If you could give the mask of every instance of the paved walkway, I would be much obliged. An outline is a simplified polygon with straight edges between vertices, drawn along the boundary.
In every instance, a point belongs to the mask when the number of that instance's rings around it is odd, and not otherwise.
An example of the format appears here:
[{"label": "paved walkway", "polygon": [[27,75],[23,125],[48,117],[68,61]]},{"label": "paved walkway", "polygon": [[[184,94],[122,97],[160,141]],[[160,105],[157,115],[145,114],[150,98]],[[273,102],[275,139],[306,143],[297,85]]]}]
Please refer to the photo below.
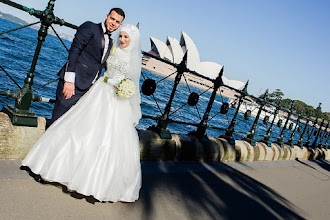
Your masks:
[{"label": "paved walkway", "polygon": [[143,184],[140,194],[140,199],[134,203],[104,203],[96,202],[90,197],[83,197],[77,194],[66,192],[61,186],[54,184],[42,184],[37,182],[24,171],[20,169],[20,161],[0,161],[0,219],[136,219],[253,219],[330,219],[330,161],[290,161],[211,163],[185,162],[142,162],[143,178]]}]

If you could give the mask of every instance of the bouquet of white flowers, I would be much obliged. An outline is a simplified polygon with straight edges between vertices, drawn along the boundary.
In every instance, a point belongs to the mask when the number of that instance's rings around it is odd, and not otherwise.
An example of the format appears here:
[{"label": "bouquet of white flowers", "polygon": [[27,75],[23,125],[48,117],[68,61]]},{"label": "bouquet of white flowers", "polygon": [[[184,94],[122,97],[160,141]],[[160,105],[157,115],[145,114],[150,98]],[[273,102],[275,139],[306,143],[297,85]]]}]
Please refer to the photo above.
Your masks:
[{"label": "bouquet of white flowers", "polygon": [[135,86],[134,82],[131,79],[127,78],[123,78],[125,79],[121,80],[117,87],[116,92],[117,95],[122,98],[130,98],[133,94],[134,96],[135,90]]}]

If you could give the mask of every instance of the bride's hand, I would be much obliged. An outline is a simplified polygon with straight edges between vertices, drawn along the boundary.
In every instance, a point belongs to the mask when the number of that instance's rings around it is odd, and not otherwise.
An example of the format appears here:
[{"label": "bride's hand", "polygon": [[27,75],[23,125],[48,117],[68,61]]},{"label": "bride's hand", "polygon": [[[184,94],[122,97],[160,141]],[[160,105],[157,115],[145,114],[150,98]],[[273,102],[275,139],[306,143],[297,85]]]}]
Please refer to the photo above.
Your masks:
[{"label": "bride's hand", "polygon": [[116,89],[118,89],[117,84],[116,86],[116,81],[112,79],[111,79],[107,76],[104,77],[104,82],[111,85]]}]

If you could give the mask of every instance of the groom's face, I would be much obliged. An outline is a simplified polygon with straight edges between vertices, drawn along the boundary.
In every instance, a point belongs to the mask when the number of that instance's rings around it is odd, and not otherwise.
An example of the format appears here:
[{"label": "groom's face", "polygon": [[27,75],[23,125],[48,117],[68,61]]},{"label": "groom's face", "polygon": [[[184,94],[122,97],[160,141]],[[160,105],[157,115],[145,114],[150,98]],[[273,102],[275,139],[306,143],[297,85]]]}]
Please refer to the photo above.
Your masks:
[{"label": "groom's face", "polygon": [[116,12],[115,11],[111,11],[111,13],[106,15],[105,25],[108,31],[111,32],[112,32],[118,29],[122,23],[124,17],[120,15]]}]

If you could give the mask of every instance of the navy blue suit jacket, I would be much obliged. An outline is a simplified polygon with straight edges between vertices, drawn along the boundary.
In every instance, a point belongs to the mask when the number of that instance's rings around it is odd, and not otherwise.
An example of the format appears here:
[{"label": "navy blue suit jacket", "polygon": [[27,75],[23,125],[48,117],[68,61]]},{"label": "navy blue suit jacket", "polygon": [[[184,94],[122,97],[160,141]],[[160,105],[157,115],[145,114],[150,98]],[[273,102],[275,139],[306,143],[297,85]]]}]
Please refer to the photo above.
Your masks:
[{"label": "navy blue suit jacket", "polygon": [[105,43],[103,30],[101,24],[97,24],[87,21],[78,28],[70,48],[67,63],[63,67],[58,74],[61,79],[64,79],[65,72],[75,72],[76,75],[75,80],[75,87],[81,90],[85,90],[90,88],[95,77],[98,72],[98,77],[100,76],[102,69],[109,54],[112,46],[112,39],[110,38],[109,44],[109,48],[105,57],[102,61],[102,57]]}]

